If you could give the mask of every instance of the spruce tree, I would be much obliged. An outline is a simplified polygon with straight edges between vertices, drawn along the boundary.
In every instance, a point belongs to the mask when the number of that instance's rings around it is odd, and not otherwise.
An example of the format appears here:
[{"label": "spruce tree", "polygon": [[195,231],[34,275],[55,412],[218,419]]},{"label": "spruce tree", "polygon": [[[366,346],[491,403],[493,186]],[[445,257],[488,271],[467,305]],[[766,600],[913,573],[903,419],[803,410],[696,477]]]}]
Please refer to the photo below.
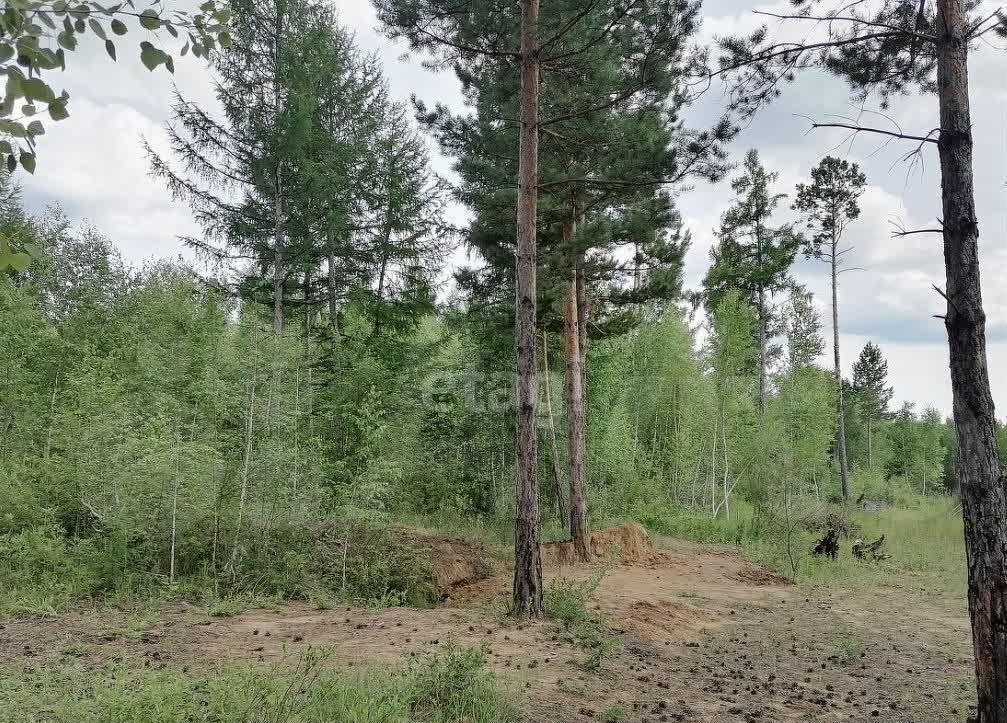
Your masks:
[{"label": "spruce tree", "polygon": [[872,436],[873,428],[881,421],[889,417],[888,406],[893,396],[893,388],[887,385],[888,371],[888,364],[879,347],[872,342],[868,342],[862,350],[853,368],[852,390],[867,424],[868,444],[868,463],[873,469],[873,451]]},{"label": "spruce tree", "polygon": [[805,256],[829,263],[831,275],[834,373],[837,386],[837,415],[838,421],[837,444],[843,497],[848,503],[850,496],[844,402],[839,339],[838,278],[844,258],[853,247],[841,248],[840,243],[847,225],[861,215],[858,200],[866,184],[866,178],[857,165],[827,155],[812,172],[812,185],[798,184],[794,208],[804,213],[812,236],[805,238],[802,249]]},{"label": "spruce tree", "polygon": [[756,311],[758,342],[758,401],[760,412],[764,412],[768,393],[768,372],[771,337],[776,334],[779,315],[773,305],[773,296],[791,284],[789,271],[800,243],[800,237],[790,224],[772,226],[772,216],[785,195],[773,193],[771,187],[778,177],[776,173],[767,172],[761,163],[757,151],[751,149],[745,156],[742,174],[731,183],[737,197],[733,206],[724,213],[717,233],[718,243],[711,252],[712,262],[704,280],[709,309],[713,309],[730,289],[739,289]]}]

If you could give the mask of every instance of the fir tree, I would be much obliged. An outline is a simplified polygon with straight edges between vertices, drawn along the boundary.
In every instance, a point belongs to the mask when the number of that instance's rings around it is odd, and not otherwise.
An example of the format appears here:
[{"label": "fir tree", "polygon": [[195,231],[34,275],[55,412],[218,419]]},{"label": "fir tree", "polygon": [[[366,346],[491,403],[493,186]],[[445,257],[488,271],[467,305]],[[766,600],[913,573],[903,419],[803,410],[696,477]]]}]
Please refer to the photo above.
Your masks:
[{"label": "fir tree", "polygon": [[872,428],[880,422],[889,417],[888,406],[893,396],[893,388],[887,385],[888,365],[879,347],[869,341],[862,350],[853,368],[852,390],[868,427],[868,464],[873,467]]},{"label": "fir tree", "polygon": [[724,213],[718,233],[718,245],[711,251],[712,263],[704,280],[709,309],[716,308],[724,294],[732,288],[740,290],[756,311],[758,341],[759,409],[764,412],[768,393],[768,371],[770,352],[770,339],[775,333],[779,316],[772,304],[772,297],[790,284],[789,272],[801,239],[790,224],[772,226],[772,217],[784,194],[774,194],[770,188],[777,178],[777,174],[767,172],[761,163],[757,151],[751,149],[745,157],[743,174],[731,183],[737,198],[734,205]]}]

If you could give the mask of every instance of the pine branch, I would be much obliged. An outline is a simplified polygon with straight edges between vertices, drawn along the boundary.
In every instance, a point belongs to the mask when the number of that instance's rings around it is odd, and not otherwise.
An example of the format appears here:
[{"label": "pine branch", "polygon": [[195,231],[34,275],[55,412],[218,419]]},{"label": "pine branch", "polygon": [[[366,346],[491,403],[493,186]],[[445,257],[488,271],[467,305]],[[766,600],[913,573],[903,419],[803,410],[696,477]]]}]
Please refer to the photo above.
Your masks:
[{"label": "pine branch", "polygon": [[836,21],[854,23],[864,27],[887,29],[906,36],[933,43],[937,42],[937,36],[917,32],[896,26],[853,16],[831,15],[821,16],[780,14],[766,11],[755,10],[753,14],[771,17],[782,20],[804,20],[830,23]]}]

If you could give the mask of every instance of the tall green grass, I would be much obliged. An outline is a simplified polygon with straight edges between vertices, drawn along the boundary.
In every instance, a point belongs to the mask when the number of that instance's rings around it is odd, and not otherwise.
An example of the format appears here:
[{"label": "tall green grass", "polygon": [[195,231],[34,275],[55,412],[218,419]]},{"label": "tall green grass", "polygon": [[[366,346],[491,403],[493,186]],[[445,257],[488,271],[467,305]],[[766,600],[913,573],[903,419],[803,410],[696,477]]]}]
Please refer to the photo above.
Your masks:
[{"label": "tall green grass", "polygon": [[30,667],[0,669],[0,721],[23,723],[278,723],[404,723],[420,720],[436,723],[508,723],[517,717],[498,689],[493,674],[485,669],[485,653],[481,649],[451,647],[442,652],[423,656],[406,669],[349,673],[331,668],[324,653],[314,652],[292,661],[272,666],[232,665],[191,674],[174,669],[155,671],[119,664],[90,669],[81,665]]}]

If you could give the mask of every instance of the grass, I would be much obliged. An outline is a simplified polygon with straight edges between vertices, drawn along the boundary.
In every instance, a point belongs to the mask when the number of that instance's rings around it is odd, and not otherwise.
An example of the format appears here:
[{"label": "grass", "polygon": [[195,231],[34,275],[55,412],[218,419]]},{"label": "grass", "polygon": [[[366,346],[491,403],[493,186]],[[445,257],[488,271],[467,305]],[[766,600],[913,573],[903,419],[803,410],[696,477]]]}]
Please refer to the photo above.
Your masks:
[{"label": "grass", "polygon": [[121,664],[90,668],[77,664],[0,669],[0,720],[22,723],[177,723],[181,721],[212,721],[216,723],[317,723],[321,721],[344,721],[348,723],[408,723],[415,720],[436,723],[508,723],[517,719],[514,711],[499,692],[493,674],[485,669],[485,652],[480,649],[453,647],[417,660],[409,669],[349,673],[331,668],[326,653],[317,651],[273,666],[230,665],[191,674],[170,668],[158,671]]},{"label": "grass", "polygon": [[[848,514],[859,527],[862,540],[874,540],[885,534],[885,549],[892,558],[878,563],[860,561],[853,557],[851,550],[853,540],[843,539],[838,560],[810,555],[816,538],[815,532],[801,530],[796,533],[793,544],[800,558],[796,583],[813,587],[895,587],[944,592],[961,596],[965,592],[967,571],[964,558],[964,542],[961,516],[950,499],[939,497],[916,497],[905,507],[894,507],[876,512],[852,511]],[[790,577],[792,572],[782,538],[756,526],[752,509],[740,500],[732,505],[732,520],[712,519],[708,514],[678,508],[645,510],[640,519],[652,530],[662,535],[704,542],[737,544],[746,555],[755,562]]]},{"label": "grass", "polygon": [[547,615],[561,623],[568,641],[587,652],[587,656],[582,664],[585,669],[595,672],[601,669],[606,660],[618,652],[622,645],[621,639],[609,633],[603,621],[589,611],[587,605],[590,598],[600,584],[608,569],[607,566],[598,570],[589,578],[579,582],[561,578],[553,581],[545,591],[545,606]]},{"label": "grass", "polygon": [[847,665],[851,666],[859,664],[864,654],[864,645],[859,639],[855,637],[846,629],[837,629],[836,634],[833,640],[833,647],[838,658]]}]

